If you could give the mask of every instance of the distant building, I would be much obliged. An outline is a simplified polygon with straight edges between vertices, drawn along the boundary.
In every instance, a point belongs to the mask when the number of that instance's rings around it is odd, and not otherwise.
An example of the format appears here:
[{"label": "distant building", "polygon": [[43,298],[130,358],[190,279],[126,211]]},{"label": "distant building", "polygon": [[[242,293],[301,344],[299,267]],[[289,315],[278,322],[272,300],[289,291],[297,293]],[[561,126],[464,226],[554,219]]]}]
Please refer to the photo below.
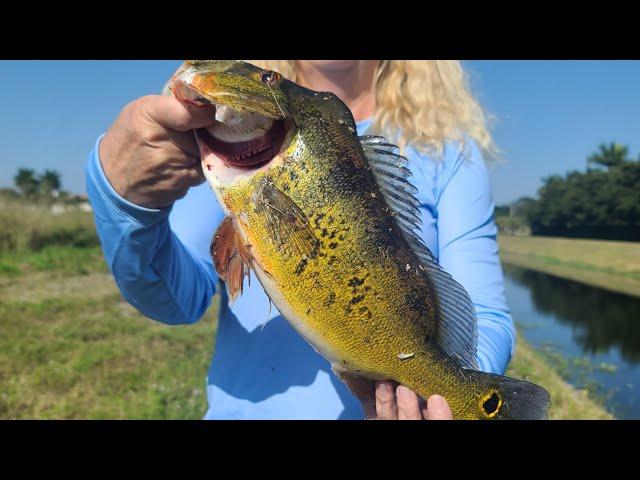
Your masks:
[{"label": "distant building", "polygon": [[72,195],[62,200],[51,205],[50,210],[52,214],[56,215],[65,213],[69,211],[78,210],[85,212],[91,212],[92,208],[88,200],[88,196],[84,194],[79,195]]}]

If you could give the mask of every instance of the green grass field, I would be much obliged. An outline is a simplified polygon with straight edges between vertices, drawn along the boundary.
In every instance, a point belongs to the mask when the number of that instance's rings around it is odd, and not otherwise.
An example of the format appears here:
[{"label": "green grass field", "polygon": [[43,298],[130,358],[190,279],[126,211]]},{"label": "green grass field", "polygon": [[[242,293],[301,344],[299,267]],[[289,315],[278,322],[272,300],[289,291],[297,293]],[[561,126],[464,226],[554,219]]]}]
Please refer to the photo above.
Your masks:
[{"label": "green grass field", "polygon": [[640,242],[625,242],[560,238],[554,237],[519,236],[499,235],[500,255],[503,262],[540,271],[614,291],[631,295],[640,296]]},{"label": "green grass field", "polygon": [[10,274],[0,274],[0,418],[72,419],[77,418],[194,419],[201,418],[205,411],[205,377],[213,347],[215,331],[214,308],[196,325],[173,327],[156,323],[138,313],[122,299],[104,265],[99,248],[58,247],[8,261],[4,259],[3,265],[10,265]]},{"label": "green grass field", "polygon": [[[0,276],[0,418],[9,419],[85,419],[201,419],[206,409],[205,378],[215,338],[215,303],[199,324],[186,326],[166,326],[145,318],[123,300],[105,266],[98,247],[79,248],[57,246],[36,252],[0,256],[0,264],[5,266]],[[520,341],[517,354],[508,374],[544,385],[551,392],[554,403],[551,413],[552,418],[609,418],[608,414],[591,400],[565,383],[526,343]]]}]

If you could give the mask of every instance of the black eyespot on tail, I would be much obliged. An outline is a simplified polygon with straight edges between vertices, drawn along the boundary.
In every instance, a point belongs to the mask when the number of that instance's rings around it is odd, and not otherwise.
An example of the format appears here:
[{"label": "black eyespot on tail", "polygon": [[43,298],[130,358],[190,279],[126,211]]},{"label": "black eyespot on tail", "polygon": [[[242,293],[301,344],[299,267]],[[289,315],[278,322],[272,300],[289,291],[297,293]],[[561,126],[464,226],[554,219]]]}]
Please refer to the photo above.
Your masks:
[{"label": "black eyespot on tail", "polygon": [[490,396],[483,402],[482,407],[485,413],[489,416],[493,416],[497,414],[502,403],[500,397],[497,392],[492,392]]},{"label": "black eyespot on tail", "polygon": [[494,374],[465,369],[464,374],[465,378],[479,385],[484,393],[478,399],[477,408],[481,419],[501,419],[524,420],[547,419],[551,400],[548,392],[541,386],[525,381]]}]

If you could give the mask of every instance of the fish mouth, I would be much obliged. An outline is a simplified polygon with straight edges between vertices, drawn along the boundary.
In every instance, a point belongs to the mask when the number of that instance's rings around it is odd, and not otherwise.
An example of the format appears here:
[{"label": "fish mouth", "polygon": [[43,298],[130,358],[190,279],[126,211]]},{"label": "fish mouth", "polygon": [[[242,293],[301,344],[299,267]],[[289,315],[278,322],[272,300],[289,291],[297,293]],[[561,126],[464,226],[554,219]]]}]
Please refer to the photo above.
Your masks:
[{"label": "fish mouth", "polygon": [[[237,111],[228,106],[218,105],[216,109],[216,119],[213,125],[196,130],[196,134],[203,161],[212,154],[220,160],[228,167],[233,167],[241,169],[257,169],[267,164],[281,152],[287,133],[293,129],[293,122],[285,119],[273,119],[257,114]],[[205,162],[206,168],[212,169],[209,163]]]},{"label": "fish mouth", "polygon": [[[255,100],[238,93],[219,89],[215,84],[215,77],[199,75],[191,69],[182,67],[172,78],[164,89],[182,103],[199,106],[210,106],[215,108],[215,118],[211,126],[194,130],[204,168],[211,171],[221,163],[235,171],[252,171],[266,165],[281,153],[286,138],[295,127],[293,120],[285,117],[263,115],[256,112],[263,111],[268,115],[268,109]],[[244,102],[248,105],[237,110],[230,105],[240,105]],[[215,158],[221,161],[214,163]]]}]

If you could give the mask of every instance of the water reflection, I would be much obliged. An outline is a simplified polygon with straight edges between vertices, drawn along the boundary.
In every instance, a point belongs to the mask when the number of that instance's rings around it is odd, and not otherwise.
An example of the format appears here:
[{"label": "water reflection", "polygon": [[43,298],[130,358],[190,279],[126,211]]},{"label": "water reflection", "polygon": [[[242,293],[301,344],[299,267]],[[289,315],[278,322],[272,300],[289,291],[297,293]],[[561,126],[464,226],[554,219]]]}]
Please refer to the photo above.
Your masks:
[{"label": "water reflection", "polygon": [[539,313],[554,315],[558,322],[571,326],[574,340],[585,353],[603,353],[614,347],[618,348],[624,360],[630,363],[640,363],[640,299],[612,292],[530,270],[504,265],[505,274],[516,283],[527,288],[530,294],[531,302]]}]

